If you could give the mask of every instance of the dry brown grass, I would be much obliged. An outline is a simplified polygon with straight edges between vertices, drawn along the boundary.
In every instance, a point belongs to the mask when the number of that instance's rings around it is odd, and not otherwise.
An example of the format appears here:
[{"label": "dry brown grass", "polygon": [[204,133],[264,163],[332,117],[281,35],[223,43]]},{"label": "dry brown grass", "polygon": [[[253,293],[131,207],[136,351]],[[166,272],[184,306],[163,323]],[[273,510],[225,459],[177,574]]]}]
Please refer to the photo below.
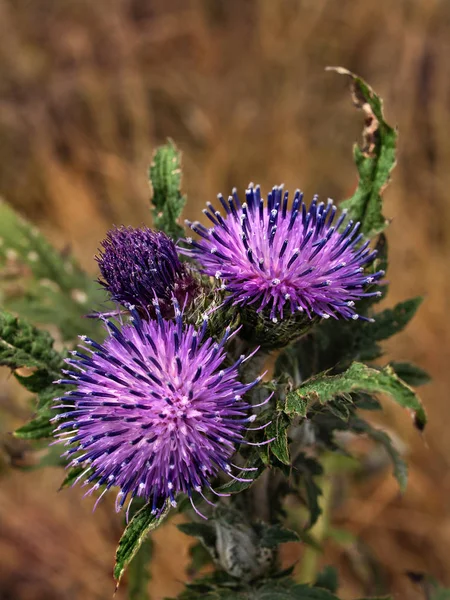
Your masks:
[{"label": "dry brown grass", "polygon": [[[371,545],[399,598],[415,597],[403,574],[406,569],[425,569],[450,584],[450,514],[448,505],[450,449],[448,395],[450,380],[450,327],[448,318],[450,235],[450,206],[446,191],[450,188],[450,4],[444,0],[340,0],[97,0],[0,0],[0,190],[10,202],[40,224],[61,246],[70,243],[84,264],[91,269],[98,241],[111,223],[148,221],[146,169],[153,147],[171,135],[185,152],[185,189],[189,196],[188,216],[197,215],[202,204],[235,185],[242,189],[253,179],[266,188],[282,181],[291,189],[301,186],[308,195],[317,192],[338,200],[349,194],[356,183],[350,144],[360,136],[361,118],[353,112],[343,79],[324,72],[325,65],[341,64],[367,78],[384,97],[389,120],[400,125],[399,165],[386,196],[385,213],[394,220],[388,234],[391,253],[391,303],[412,295],[425,294],[426,301],[414,323],[388,346],[393,356],[416,361],[431,372],[435,382],[422,391],[431,419],[425,442],[412,432],[409,422],[395,410],[388,413],[390,425],[398,429],[411,448],[412,473],[410,489],[401,501],[390,478],[382,481],[375,491],[357,489],[336,517]],[[108,519],[103,509],[93,520],[79,493],[54,498],[55,474],[24,475],[13,473],[1,481],[0,502],[3,525],[0,540],[2,598],[110,598],[109,572],[117,524],[110,530],[101,524]],[[340,561],[345,571],[345,595],[364,592],[364,578],[346,551],[332,546],[327,559]],[[154,597],[170,592],[175,577],[161,566],[155,572]],[[16,587],[19,575],[32,583]]]}]

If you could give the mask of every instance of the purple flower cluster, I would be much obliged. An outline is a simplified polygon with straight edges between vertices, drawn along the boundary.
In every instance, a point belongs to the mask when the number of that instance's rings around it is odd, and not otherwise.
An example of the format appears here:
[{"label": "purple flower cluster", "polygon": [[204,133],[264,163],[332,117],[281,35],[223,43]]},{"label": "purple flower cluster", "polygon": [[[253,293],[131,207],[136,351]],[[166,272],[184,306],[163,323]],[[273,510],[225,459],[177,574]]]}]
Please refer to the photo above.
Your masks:
[{"label": "purple flower cluster", "polygon": [[[242,482],[233,472],[232,457],[238,445],[244,443],[249,424],[256,418],[245,396],[261,379],[245,384],[240,382],[239,368],[249,358],[242,355],[235,363],[229,364],[224,344],[233,336],[229,326],[220,342],[207,336],[207,318],[198,329],[185,323],[179,307],[199,294],[200,288],[187,266],[180,261],[174,243],[162,232],[121,227],[109,232],[98,258],[103,284],[114,300],[126,307],[131,322],[118,325],[103,318],[109,335],[103,345],[81,335],[83,342],[67,361],[70,366],[61,382],[75,387],[58,400],[55,436],[68,447],[69,466],[83,466],[77,481],[84,477],[90,493],[103,487],[100,497],[113,486],[119,488],[116,504],[118,511],[128,498],[141,497],[150,502],[154,514],[159,513],[168,502],[175,506],[177,493],[186,493],[197,512],[192,493],[197,492],[209,503],[203,492],[212,490],[211,483],[221,471]],[[262,311],[275,322],[290,314],[302,313],[309,321],[316,315],[323,317],[363,318],[354,311],[355,301],[380,293],[366,291],[367,285],[380,280],[383,270],[367,276],[363,269],[373,261],[375,254],[359,232],[359,223],[347,222],[345,210],[335,221],[337,210],[332,202],[318,203],[316,196],[308,209],[300,192],[296,192],[291,205],[282,187],[275,187],[264,202],[258,186],[249,185],[243,205],[235,192],[227,201],[218,196],[225,211],[224,217],[209,204],[204,212],[214,226],[208,229],[197,222],[189,225],[200,237],[199,241],[188,239],[191,248],[184,251],[198,260],[204,273],[221,280],[229,302]]]},{"label": "purple flower cluster", "polygon": [[231,460],[237,444],[244,442],[245,431],[257,415],[249,415],[250,406],[243,397],[261,378],[247,384],[239,383],[238,368],[248,359],[243,355],[233,364],[226,366],[225,344],[232,334],[228,328],[220,343],[206,336],[207,319],[198,332],[192,325],[183,325],[182,314],[175,302],[175,320],[163,320],[158,303],[154,301],[157,320],[145,320],[131,307],[132,322],[119,328],[112,322],[105,321],[110,335],[102,345],[84,336],[82,345],[67,362],[72,369],[63,372],[70,377],[58,382],[75,385],[76,389],[66,393],[56,408],[65,411],[53,418],[55,422],[63,420],[54,431],[60,442],[71,446],[64,455],[71,457],[70,466],[85,465],[86,483],[92,483],[91,492],[105,486],[102,495],[114,485],[120,488],[116,503],[117,510],[122,508],[127,498],[141,497],[150,502],[154,512],[159,513],[167,501],[176,506],[176,495],[182,491],[192,500],[192,492],[212,488],[210,483],[221,470],[233,478]]},{"label": "purple flower cluster", "polygon": [[355,302],[363,297],[380,295],[380,292],[365,292],[366,285],[377,281],[385,274],[382,270],[368,276],[363,270],[376,257],[376,251],[371,251],[369,244],[359,232],[360,224],[350,221],[345,225],[346,210],[335,220],[337,209],[331,200],[326,204],[314,198],[309,208],[304,204],[302,192],[296,191],[291,205],[282,187],[274,187],[266,202],[261,196],[260,188],[251,184],[247,190],[245,203],[241,203],[235,190],[227,201],[219,194],[219,200],[225,212],[224,217],[209,203],[203,212],[214,225],[209,230],[198,222],[187,224],[202,238],[198,241],[188,238],[191,248],[184,252],[197,259],[204,273],[223,281],[223,286],[229,294],[229,300],[238,305],[254,305],[258,313],[266,309],[274,323],[289,313],[303,312],[309,318],[315,315],[322,317],[363,318],[354,311]]},{"label": "purple flower cluster", "polygon": [[197,284],[185,265],[180,262],[174,243],[165,233],[153,231],[146,227],[138,229],[123,226],[109,231],[106,238],[102,243],[103,249],[96,258],[103,278],[100,282],[110,294],[113,300],[123,305],[134,305],[147,311],[152,311],[152,303],[156,296],[159,301],[163,314],[169,314],[172,308],[172,296],[182,303],[195,292]]}]

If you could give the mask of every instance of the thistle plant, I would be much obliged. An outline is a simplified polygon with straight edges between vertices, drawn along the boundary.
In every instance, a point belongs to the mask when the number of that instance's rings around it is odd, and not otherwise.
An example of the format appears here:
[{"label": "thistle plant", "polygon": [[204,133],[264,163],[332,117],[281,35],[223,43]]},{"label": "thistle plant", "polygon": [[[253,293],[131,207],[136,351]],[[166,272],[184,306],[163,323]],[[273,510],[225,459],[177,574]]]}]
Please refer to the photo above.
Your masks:
[{"label": "thistle plant", "polygon": [[[381,311],[376,303],[387,294],[387,247],[381,195],[394,168],[397,132],[385,122],[379,97],[361,78],[339,68],[349,79],[355,105],[365,112],[364,144],[353,149],[360,180],[353,196],[339,205],[315,197],[308,203],[298,189],[290,198],[283,186],[276,186],[265,196],[257,184],[207,205],[204,222],[187,222],[191,232],[179,225],[183,205],[180,155],[172,141],[156,150],[149,174],[152,187],[153,229],[123,226],[110,230],[96,258],[101,273],[96,285],[76,264],[51,248],[38,232],[2,204],[0,208],[0,266],[6,270],[13,263],[15,275],[0,284],[5,309],[0,315],[0,360],[36,398],[34,418],[14,433],[48,451],[41,463],[61,465],[67,471],[62,486],[81,484],[95,507],[107,493],[116,493],[116,510],[123,513],[124,531],[117,548],[114,575],[117,587],[128,567],[130,598],[146,599],[150,532],[178,512],[185,516],[179,529],[196,540],[192,553],[195,577],[178,598],[336,600],[338,588],[334,571],[317,572],[316,522],[326,528],[332,500],[328,487],[336,457],[349,452],[340,442],[342,432],[368,437],[386,449],[401,490],[407,486],[407,464],[388,434],[360,415],[360,409],[382,410],[378,395],[386,395],[413,415],[414,424],[421,432],[426,424],[426,414],[413,386],[427,382],[428,375],[414,365],[397,362],[383,365],[381,342],[404,328],[420,305],[420,297]],[[300,565],[282,565],[277,548],[288,540],[304,546]],[[66,346],[56,351],[51,334],[35,325],[52,325]],[[14,277],[20,278],[22,296],[10,291]],[[200,567],[210,562],[208,575],[199,576]]]}]

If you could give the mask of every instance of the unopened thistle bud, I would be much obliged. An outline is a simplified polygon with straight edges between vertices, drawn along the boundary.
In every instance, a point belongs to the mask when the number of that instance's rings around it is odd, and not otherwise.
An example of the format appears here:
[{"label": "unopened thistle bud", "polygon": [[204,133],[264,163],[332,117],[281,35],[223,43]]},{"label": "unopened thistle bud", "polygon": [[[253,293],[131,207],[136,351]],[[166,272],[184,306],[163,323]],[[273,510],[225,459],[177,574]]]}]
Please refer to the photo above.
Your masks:
[{"label": "unopened thistle bud", "polygon": [[103,248],[96,258],[99,265],[102,279],[98,280],[110,294],[113,300],[125,306],[133,305],[153,315],[153,300],[157,297],[164,315],[172,313],[172,297],[176,298],[181,304],[194,295],[197,289],[197,284],[187,266],[180,261],[174,243],[166,234],[146,228],[136,228],[122,226],[109,231],[106,238],[102,243]]}]

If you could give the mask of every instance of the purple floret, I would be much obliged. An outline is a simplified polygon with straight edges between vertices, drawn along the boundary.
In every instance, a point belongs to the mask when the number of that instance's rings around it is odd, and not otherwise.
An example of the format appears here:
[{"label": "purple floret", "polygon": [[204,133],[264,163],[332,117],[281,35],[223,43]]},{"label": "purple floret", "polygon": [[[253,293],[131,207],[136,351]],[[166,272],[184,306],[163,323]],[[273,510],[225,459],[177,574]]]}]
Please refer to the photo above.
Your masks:
[{"label": "purple floret", "polygon": [[384,274],[384,270],[368,275],[363,271],[374,259],[377,253],[369,248],[369,241],[359,234],[360,224],[350,221],[345,225],[346,210],[335,220],[337,209],[331,200],[326,204],[314,197],[309,209],[304,205],[302,192],[296,191],[291,205],[288,200],[288,192],[283,192],[282,186],[273,188],[266,201],[261,197],[260,188],[251,184],[246,191],[246,202],[241,204],[236,192],[226,200],[221,195],[217,196],[225,211],[224,217],[209,203],[203,212],[214,225],[209,230],[198,222],[187,224],[202,237],[197,241],[187,238],[191,248],[184,252],[196,258],[204,273],[223,281],[223,287],[229,294],[229,301],[236,305],[254,305],[258,313],[266,309],[274,323],[287,312],[293,314],[299,311],[311,318],[315,315],[325,318],[363,318],[354,311],[355,302],[365,297],[381,295],[377,292],[365,292],[367,285],[378,281]]},{"label": "purple floret", "polygon": [[102,345],[84,336],[80,351],[74,351],[67,361],[72,370],[64,371],[70,377],[57,383],[76,385],[76,389],[66,393],[55,408],[61,411],[53,421],[64,421],[55,428],[55,436],[70,449],[63,455],[71,458],[69,466],[85,466],[86,483],[92,483],[90,492],[105,486],[104,493],[114,485],[120,488],[115,505],[118,511],[128,498],[141,497],[150,502],[154,513],[159,513],[168,501],[176,506],[176,495],[183,491],[192,500],[193,491],[203,493],[221,470],[233,478],[230,461],[237,444],[242,443],[248,426],[256,417],[249,414],[250,406],[244,399],[244,395],[259,382],[260,378],[248,384],[240,384],[238,369],[249,357],[241,356],[232,366],[226,366],[225,342],[233,335],[228,327],[220,343],[206,336],[207,319],[199,331],[191,325],[183,325],[181,312],[175,302],[175,320],[163,320],[159,307],[155,301],[156,320],[145,320],[131,307],[132,323],[118,327],[113,322],[105,322],[110,335]]},{"label": "purple floret", "polygon": [[172,309],[172,297],[175,296],[183,304],[187,296],[191,296],[195,291],[197,286],[187,267],[180,262],[175,245],[165,233],[154,231],[146,227],[136,228],[122,226],[109,231],[106,238],[102,243],[103,248],[96,258],[103,279],[99,281],[106,289],[115,301],[126,306],[131,304],[154,314],[152,303],[155,297],[159,300],[163,314],[169,314]]}]

